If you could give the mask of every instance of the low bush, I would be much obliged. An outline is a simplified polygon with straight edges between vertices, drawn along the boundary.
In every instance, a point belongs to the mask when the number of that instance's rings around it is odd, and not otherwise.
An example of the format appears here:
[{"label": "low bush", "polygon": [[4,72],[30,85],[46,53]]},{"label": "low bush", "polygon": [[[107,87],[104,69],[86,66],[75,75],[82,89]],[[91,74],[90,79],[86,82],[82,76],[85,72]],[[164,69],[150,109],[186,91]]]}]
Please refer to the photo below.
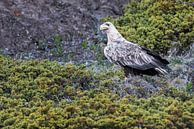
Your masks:
[{"label": "low bush", "polygon": [[115,75],[112,71],[106,72],[96,72],[89,69],[82,65],[78,66],[70,64],[61,65],[56,62],[44,61],[18,61],[0,56],[0,128],[30,128],[28,129],[43,128],[47,129],[56,128],[81,129],[81,128],[88,129],[94,128],[105,129],[145,128],[194,128],[194,100],[193,96],[188,94],[187,92],[172,88],[168,90],[162,90],[153,96],[146,99],[144,98],[138,98],[130,94],[123,97],[113,91],[111,85],[116,88],[116,84],[113,80],[109,80],[111,77],[123,79],[123,73],[117,70]]},{"label": "low bush", "polygon": [[138,0],[134,0],[125,8],[124,15],[116,19],[108,18],[103,19],[103,21],[112,21],[116,26],[123,36],[130,41],[141,45],[154,50],[159,53],[167,54],[168,50],[173,47],[177,47],[179,53],[186,51],[190,44],[194,43],[194,8],[193,1],[191,0],[142,0],[136,1]]}]

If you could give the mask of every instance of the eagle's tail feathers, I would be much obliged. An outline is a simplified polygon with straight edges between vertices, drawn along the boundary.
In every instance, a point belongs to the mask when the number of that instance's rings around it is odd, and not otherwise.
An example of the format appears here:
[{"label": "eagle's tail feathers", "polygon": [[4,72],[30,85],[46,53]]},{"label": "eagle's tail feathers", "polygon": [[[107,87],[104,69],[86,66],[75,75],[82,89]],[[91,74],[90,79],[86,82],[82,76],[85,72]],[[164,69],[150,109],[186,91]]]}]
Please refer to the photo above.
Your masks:
[{"label": "eagle's tail feathers", "polygon": [[164,75],[169,73],[164,69],[160,67],[159,68],[155,68],[155,70]]}]

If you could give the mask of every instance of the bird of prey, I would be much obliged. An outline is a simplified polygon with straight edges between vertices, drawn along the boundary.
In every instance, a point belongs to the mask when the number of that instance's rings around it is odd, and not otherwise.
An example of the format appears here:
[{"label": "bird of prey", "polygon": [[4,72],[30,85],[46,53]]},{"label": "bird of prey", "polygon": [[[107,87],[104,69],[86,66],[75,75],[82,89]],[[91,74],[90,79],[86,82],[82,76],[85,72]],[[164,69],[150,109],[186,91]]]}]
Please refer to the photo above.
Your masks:
[{"label": "bird of prey", "polygon": [[128,75],[149,75],[151,76],[163,74],[163,75],[168,73],[167,72],[169,62],[158,55],[145,48],[133,43],[126,40],[117,30],[114,25],[110,22],[105,22],[100,26],[100,30],[106,33],[107,35],[108,40],[107,45],[104,49],[104,53],[106,58],[111,62],[116,64],[119,65],[124,68],[125,77],[128,77]]}]

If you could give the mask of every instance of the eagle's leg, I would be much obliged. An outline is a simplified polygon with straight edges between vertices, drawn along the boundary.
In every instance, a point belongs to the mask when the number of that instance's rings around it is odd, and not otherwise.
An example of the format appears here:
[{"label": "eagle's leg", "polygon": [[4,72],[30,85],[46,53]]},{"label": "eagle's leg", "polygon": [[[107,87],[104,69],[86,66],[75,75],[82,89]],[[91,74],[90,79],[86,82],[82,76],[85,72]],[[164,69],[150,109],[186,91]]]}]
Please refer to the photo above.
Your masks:
[{"label": "eagle's leg", "polygon": [[126,68],[122,69],[124,70],[124,74],[125,78],[124,81],[124,85],[127,86],[128,82],[128,77],[129,73],[127,69]]},{"label": "eagle's leg", "polygon": [[133,69],[128,67],[127,67],[124,68],[125,82],[125,86],[129,86],[131,81],[132,81],[136,78],[138,74],[136,73],[138,72]]},{"label": "eagle's leg", "polygon": [[128,68],[124,68],[124,74],[125,78],[129,78],[129,75],[131,77],[129,73],[129,69]]},{"label": "eagle's leg", "polygon": [[128,74],[128,76],[125,76],[125,86],[128,86],[129,84],[132,80],[134,76],[132,75],[134,74]]},{"label": "eagle's leg", "polygon": [[[124,82],[126,87],[128,84],[128,79],[129,73],[128,69],[124,68],[124,71],[125,81]],[[130,76],[130,78],[131,78],[131,77]]]}]

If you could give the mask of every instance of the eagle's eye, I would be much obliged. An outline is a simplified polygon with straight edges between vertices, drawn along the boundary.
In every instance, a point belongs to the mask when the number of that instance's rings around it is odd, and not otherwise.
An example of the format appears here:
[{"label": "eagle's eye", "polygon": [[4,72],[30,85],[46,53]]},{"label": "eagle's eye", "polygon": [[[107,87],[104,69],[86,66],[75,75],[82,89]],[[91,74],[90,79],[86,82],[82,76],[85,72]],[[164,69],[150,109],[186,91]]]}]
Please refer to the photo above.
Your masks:
[{"label": "eagle's eye", "polygon": [[107,26],[111,25],[109,23],[105,23],[106,27]]}]

